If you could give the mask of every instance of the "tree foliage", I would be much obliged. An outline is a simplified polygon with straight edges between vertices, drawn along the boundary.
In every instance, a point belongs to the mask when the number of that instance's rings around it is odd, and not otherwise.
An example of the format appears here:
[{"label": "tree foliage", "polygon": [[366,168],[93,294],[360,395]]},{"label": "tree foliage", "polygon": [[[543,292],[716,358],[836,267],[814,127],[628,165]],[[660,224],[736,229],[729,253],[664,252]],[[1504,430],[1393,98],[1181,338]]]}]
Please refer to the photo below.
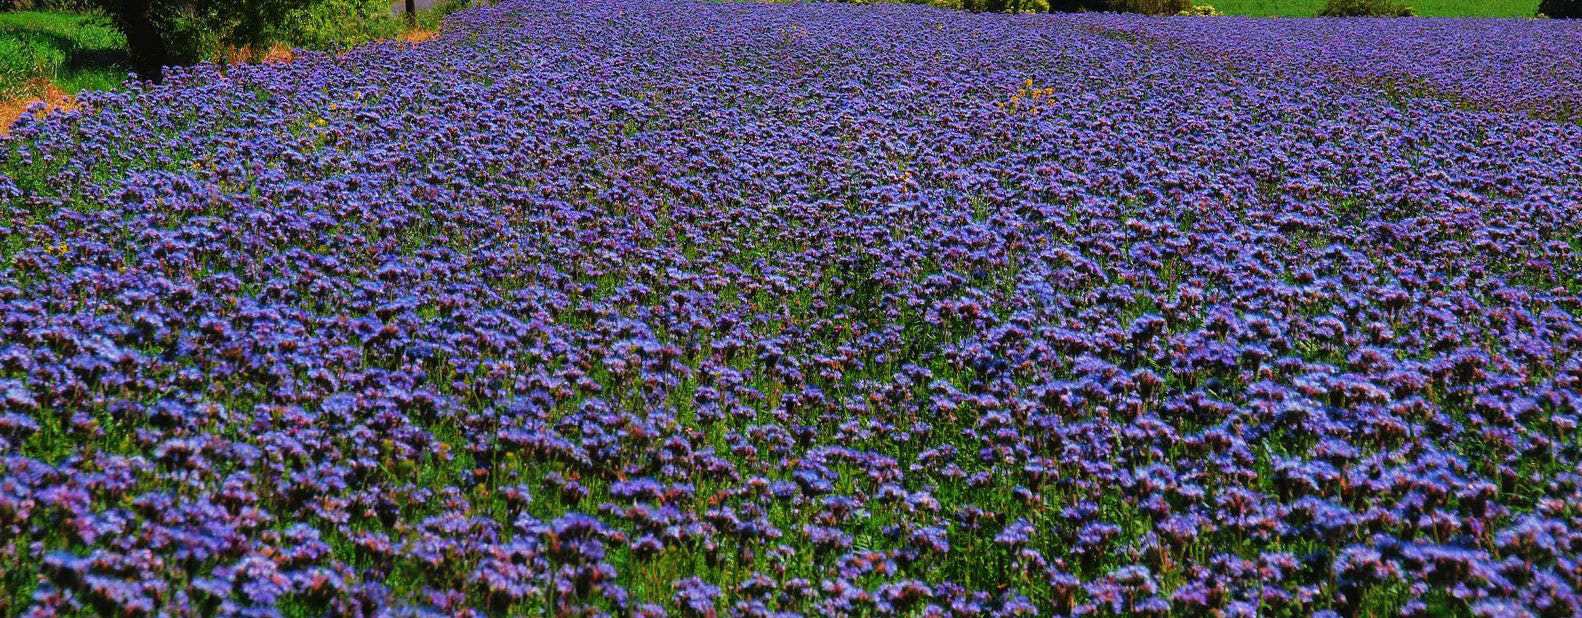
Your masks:
[{"label": "tree foliage", "polygon": [[1317,15],[1321,17],[1410,17],[1416,14],[1411,7],[1389,0],[1328,0],[1324,8]]},{"label": "tree foliage", "polygon": [[1192,10],[1193,6],[1191,0],[1048,0],[1048,11],[1055,12],[1106,11],[1136,13],[1152,15],[1173,15]]},{"label": "tree foliage", "polygon": [[1542,0],[1538,7],[1538,13],[1552,18],[1582,18],[1582,0]]},{"label": "tree foliage", "polygon": [[143,79],[160,80],[163,66],[196,62],[215,52],[223,44],[242,46],[262,46],[266,44],[272,27],[280,23],[291,10],[312,4],[312,0],[91,0],[95,7],[105,12],[126,37],[135,72]]}]

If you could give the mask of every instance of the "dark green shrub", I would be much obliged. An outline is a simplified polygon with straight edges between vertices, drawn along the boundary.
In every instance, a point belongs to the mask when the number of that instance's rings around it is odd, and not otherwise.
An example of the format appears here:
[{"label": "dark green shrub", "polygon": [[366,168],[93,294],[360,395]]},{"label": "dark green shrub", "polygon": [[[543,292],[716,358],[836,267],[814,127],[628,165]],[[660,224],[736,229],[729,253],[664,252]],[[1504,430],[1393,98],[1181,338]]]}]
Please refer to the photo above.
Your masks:
[{"label": "dark green shrub", "polygon": [[1099,4],[1093,0],[1050,0],[1050,12],[1077,12],[1085,10],[1090,10],[1089,5]]},{"label": "dark green shrub", "polygon": [[1050,12],[1106,11],[1134,13],[1149,15],[1175,15],[1192,9],[1192,0],[1050,0]]},{"label": "dark green shrub", "polygon": [[289,41],[299,47],[324,50],[340,48],[372,39],[393,38],[401,31],[401,20],[391,15],[391,4],[389,0],[319,0],[288,11],[274,32],[276,39]]},{"label": "dark green shrub", "polygon": [[1582,18],[1582,0],[1542,0],[1539,4],[1537,13],[1552,18]]},{"label": "dark green shrub", "polygon": [[[221,56],[223,51],[250,50],[256,59],[274,43],[287,43],[300,48],[333,49],[377,38],[392,38],[400,34],[406,22],[391,15],[389,0],[87,0],[110,17],[115,27],[125,34],[135,73],[148,80],[160,80],[162,66],[192,63]],[[450,0],[419,17],[419,25],[435,25],[428,23],[467,4],[466,0]],[[1032,0],[998,0],[1002,2],[1026,2]]]},{"label": "dark green shrub", "polygon": [[1412,8],[1390,0],[1327,0],[1326,5],[1317,15],[1321,17],[1409,17],[1415,14]]},{"label": "dark green shrub", "polygon": [[[437,31],[443,19],[475,3],[471,0],[443,0],[416,14],[411,20],[391,14],[391,0],[316,0],[307,6],[299,7],[288,12],[283,22],[271,34],[272,40],[289,41],[293,47],[321,50],[336,50],[372,40],[397,38],[408,27]],[[1043,0],[1008,0],[1012,2],[1031,2]]]},{"label": "dark green shrub", "polygon": [[192,63],[216,56],[223,45],[259,48],[267,46],[272,31],[292,9],[312,4],[312,0],[92,0],[96,7],[109,16],[116,28],[125,34],[134,70],[141,78],[157,81],[162,78],[162,66]]},{"label": "dark green shrub", "polygon": [[981,12],[1012,13],[1044,12],[1049,10],[1047,0],[960,0],[959,8],[970,11]]},{"label": "dark green shrub", "polygon": [[1191,0],[1111,0],[1109,10],[1118,12],[1137,13],[1147,15],[1175,15],[1191,10],[1193,6]]},{"label": "dark green shrub", "polygon": [[[443,0],[428,10],[419,12],[416,19],[417,25],[424,28],[437,29],[445,18],[471,6],[479,4],[489,4],[496,0]],[[1041,3],[1045,0],[1021,0],[1025,3]]]}]

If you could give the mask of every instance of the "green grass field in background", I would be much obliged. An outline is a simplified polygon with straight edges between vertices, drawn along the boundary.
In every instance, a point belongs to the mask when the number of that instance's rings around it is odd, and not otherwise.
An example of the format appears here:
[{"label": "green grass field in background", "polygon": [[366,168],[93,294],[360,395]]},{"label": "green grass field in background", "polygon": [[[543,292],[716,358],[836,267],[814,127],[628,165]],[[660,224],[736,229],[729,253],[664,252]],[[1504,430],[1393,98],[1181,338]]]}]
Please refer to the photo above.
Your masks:
[{"label": "green grass field in background", "polygon": [[[1418,15],[1426,17],[1534,17],[1539,0],[1401,0],[1401,4],[1413,7]],[[1226,15],[1267,16],[1285,16],[1312,17],[1325,5],[1325,0],[1194,0],[1196,4],[1209,4]]]},{"label": "green grass field in background", "polygon": [[44,84],[49,83],[66,92],[75,92],[87,89],[112,89],[123,81],[130,65],[125,50],[124,37],[110,27],[104,18],[70,13],[25,11],[0,13],[0,101],[40,95]]}]

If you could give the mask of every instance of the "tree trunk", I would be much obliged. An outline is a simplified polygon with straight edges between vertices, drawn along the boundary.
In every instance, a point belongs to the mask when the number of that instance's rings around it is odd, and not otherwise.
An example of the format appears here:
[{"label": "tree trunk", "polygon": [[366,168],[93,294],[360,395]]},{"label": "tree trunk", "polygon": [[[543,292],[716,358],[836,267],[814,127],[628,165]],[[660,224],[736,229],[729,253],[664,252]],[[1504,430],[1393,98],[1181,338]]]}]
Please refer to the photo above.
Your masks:
[{"label": "tree trunk", "polygon": [[1107,9],[1109,4],[1106,0],[1050,0],[1049,5],[1051,12],[1101,11]]},{"label": "tree trunk", "polygon": [[127,0],[118,7],[114,19],[126,37],[128,47],[133,63],[133,68],[140,79],[156,82],[163,80],[162,67],[172,63],[170,48],[153,21],[148,0]]}]

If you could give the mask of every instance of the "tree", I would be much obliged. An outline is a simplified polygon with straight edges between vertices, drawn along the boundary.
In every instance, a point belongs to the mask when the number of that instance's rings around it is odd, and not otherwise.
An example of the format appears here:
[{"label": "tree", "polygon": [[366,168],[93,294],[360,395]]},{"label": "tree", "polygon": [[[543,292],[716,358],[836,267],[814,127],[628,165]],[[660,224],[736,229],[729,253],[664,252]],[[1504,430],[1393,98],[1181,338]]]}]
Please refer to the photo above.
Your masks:
[{"label": "tree", "polygon": [[1173,15],[1192,9],[1191,0],[1050,0],[1049,7],[1051,12],[1107,11],[1156,15]]},{"label": "tree", "polygon": [[1317,15],[1321,17],[1409,17],[1414,16],[1415,12],[1413,8],[1398,3],[1393,0],[1327,0],[1325,7]]},{"label": "tree", "polygon": [[271,29],[292,9],[312,4],[312,0],[91,0],[93,4],[107,14],[116,28],[125,35],[134,70],[141,79],[161,81],[163,66],[194,63],[215,52],[220,44],[261,47],[268,42]]},{"label": "tree", "polygon": [[113,24],[125,35],[134,70],[140,78],[158,81],[162,79],[162,67],[175,62],[167,41],[156,24],[153,11],[156,0],[107,0],[99,2],[99,7],[110,16]]},{"label": "tree", "polygon": [[1582,18],[1582,0],[1541,0],[1537,13],[1553,18]]}]

